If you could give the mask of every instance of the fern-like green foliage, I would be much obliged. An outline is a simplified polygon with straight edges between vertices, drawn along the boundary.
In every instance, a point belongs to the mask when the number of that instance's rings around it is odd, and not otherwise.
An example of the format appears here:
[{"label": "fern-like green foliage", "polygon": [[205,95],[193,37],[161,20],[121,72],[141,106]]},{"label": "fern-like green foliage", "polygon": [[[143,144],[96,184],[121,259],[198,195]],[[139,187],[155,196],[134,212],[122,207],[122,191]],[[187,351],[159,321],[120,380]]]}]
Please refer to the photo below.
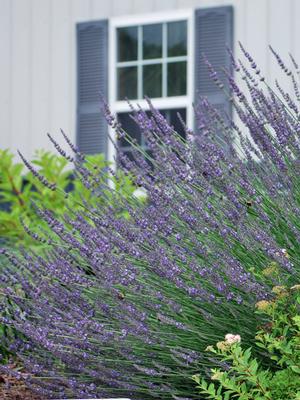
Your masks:
[{"label": "fern-like green foliage", "polygon": [[256,345],[261,349],[265,350],[267,356],[270,360],[271,367],[265,371],[262,365],[264,360],[258,360],[252,356],[252,348],[244,350],[241,345],[241,338],[237,335],[226,334],[225,340],[217,343],[215,347],[208,346],[207,351],[213,352],[217,365],[223,364],[222,368],[211,369],[210,382],[199,375],[194,375],[193,379],[197,384],[203,398],[219,400],[229,400],[233,399],[246,400],[281,400],[285,399],[300,400],[300,284],[288,289],[281,286],[273,287],[274,297],[271,301],[263,300],[257,303],[257,312],[266,316],[266,323],[258,331],[255,337],[257,341]]}]

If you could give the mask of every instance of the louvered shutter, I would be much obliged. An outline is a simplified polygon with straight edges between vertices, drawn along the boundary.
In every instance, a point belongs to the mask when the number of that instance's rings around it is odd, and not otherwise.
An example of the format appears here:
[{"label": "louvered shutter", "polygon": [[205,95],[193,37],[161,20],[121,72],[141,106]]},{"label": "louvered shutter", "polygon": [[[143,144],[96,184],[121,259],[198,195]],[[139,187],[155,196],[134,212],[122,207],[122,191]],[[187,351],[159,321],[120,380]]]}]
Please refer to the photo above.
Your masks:
[{"label": "louvered shutter", "polygon": [[204,96],[218,109],[231,115],[231,105],[226,96],[215,84],[209,75],[209,71],[203,59],[203,53],[222,79],[225,85],[225,89],[228,93],[228,84],[224,78],[223,67],[230,71],[230,57],[225,47],[227,46],[232,49],[233,45],[233,8],[230,6],[216,7],[195,10],[195,102],[199,96]]},{"label": "louvered shutter", "polygon": [[86,154],[107,153],[107,125],[100,108],[100,92],[106,99],[108,95],[108,20],[102,20],[77,24],[77,124],[77,145],[80,151]]}]

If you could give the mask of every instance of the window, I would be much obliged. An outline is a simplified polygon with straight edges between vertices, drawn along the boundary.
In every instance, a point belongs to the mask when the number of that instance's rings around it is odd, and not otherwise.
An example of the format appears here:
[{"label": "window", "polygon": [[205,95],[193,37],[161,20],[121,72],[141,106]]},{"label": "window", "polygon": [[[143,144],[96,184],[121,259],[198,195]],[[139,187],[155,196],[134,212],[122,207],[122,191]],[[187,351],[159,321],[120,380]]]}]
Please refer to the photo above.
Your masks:
[{"label": "window", "polygon": [[[131,138],[136,140],[139,145],[150,154],[144,139],[140,132],[139,128],[135,122],[133,121],[128,112],[123,113],[118,113],[118,119],[124,128]],[[178,117],[178,112],[182,119],[186,122],[186,108],[176,108],[172,109],[160,110],[161,114],[165,117],[169,124],[173,126],[176,132],[180,134],[184,137],[185,133],[181,123]],[[132,149],[131,147],[125,139],[121,139],[119,142],[119,145],[123,152],[131,159]]]},{"label": "window", "polygon": [[[179,111],[189,127],[194,127],[192,102],[203,96],[219,109],[230,115],[232,107],[227,95],[230,88],[224,79],[224,92],[220,91],[211,79],[203,58],[204,53],[221,75],[223,69],[231,70],[230,56],[226,50],[225,44],[233,49],[234,12],[232,5],[206,8],[160,12],[142,16],[116,17],[106,20],[79,22],[76,29],[77,50],[77,101],[76,120],[77,144],[80,150],[87,154],[104,153],[108,160],[114,160],[114,145],[108,141],[107,126],[104,116],[99,112],[99,92],[109,101],[111,110],[118,115],[127,130],[135,134],[134,128],[128,125],[133,122],[128,117],[129,107],[124,97],[130,98],[133,103],[137,102],[143,109],[147,109],[147,103],[144,99],[145,93],[150,96],[156,109],[161,110],[175,128],[179,124],[175,114]],[[114,140],[114,132],[110,129],[110,135]],[[137,138],[143,147],[142,138]]]},{"label": "window", "polygon": [[129,99],[140,99],[146,96],[155,98],[186,95],[187,91],[186,85],[187,81],[187,20],[117,28],[117,96],[118,100],[122,100],[126,97]]},{"label": "window", "polygon": [[[178,112],[183,120],[191,124],[193,94],[192,89],[193,64],[191,60],[192,54],[192,43],[193,15],[192,11],[184,12],[177,12],[161,13],[138,18],[134,17],[125,20],[121,18],[112,19],[110,27],[110,65],[112,65],[110,77],[110,102],[113,112],[117,114],[118,118],[126,132],[133,138],[147,151],[146,145],[135,123],[129,116],[130,109],[126,100],[127,99],[147,109],[148,105],[145,100],[145,96],[150,97],[154,105],[165,117],[175,130],[184,136],[184,130],[177,116]],[[119,145],[124,152],[131,158],[132,149],[125,140],[120,140]],[[114,149],[112,145],[109,150],[109,160],[114,158]]]}]

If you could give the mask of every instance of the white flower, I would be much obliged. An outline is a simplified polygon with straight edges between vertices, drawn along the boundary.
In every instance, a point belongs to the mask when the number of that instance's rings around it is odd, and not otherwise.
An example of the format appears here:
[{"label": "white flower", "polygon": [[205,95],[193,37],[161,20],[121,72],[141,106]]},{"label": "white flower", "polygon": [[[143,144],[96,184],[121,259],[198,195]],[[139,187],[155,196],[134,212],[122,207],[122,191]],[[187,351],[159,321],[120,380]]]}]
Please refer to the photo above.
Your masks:
[{"label": "white flower", "polygon": [[146,199],[148,195],[146,190],[144,188],[140,187],[141,188],[137,188],[133,193],[133,196],[138,199]]},{"label": "white flower", "polygon": [[279,252],[274,253],[277,254],[275,255],[279,257],[283,255],[284,257],[288,258],[290,257],[287,251],[287,249],[283,248],[279,250],[281,251]]},{"label": "white flower", "polygon": [[229,344],[237,343],[241,342],[241,337],[240,335],[236,335],[228,333],[225,337],[225,341]]}]

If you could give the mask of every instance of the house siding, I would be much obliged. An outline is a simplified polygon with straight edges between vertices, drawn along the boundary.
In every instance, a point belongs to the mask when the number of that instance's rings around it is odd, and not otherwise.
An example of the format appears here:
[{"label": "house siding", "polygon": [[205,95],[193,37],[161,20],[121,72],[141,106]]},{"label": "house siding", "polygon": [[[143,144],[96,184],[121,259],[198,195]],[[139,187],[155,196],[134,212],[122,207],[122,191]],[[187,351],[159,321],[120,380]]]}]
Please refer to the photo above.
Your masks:
[{"label": "house siding", "polygon": [[[131,14],[140,14],[184,8],[195,8],[228,5],[234,6],[234,40],[240,40],[253,55],[264,74],[271,80],[278,76],[279,69],[267,49],[269,42],[285,58],[289,51],[300,61],[300,47],[297,42],[300,35],[300,1],[294,0],[141,0],[0,0],[0,48],[1,52],[0,71],[0,148],[20,149],[28,158],[38,148],[52,149],[45,132],[57,133],[61,127],[75,140],[76,106],[76,23],[86,21]],[[284,86],[289,85],[281,74]]]}]

